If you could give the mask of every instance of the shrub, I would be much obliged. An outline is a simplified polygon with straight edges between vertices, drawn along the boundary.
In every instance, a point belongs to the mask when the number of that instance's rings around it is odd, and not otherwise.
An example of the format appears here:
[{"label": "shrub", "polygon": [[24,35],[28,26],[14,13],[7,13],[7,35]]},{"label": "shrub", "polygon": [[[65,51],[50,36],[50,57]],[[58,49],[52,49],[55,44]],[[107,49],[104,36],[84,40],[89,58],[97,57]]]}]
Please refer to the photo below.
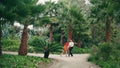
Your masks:
[{"label": "shrub", "polygon": [[34,37],[32,38],[29,40],[28,39],[29,51],[32,52],[43,52],[43,46],[47,44],[43,44],[42,41],[44,41],[40,38],[38,37]]},{"label": "shrub", "polygon": [[97,51],[98,51],[98,47],[94,45],[93,44],[90,51],[91,55],[96,55]]},{"label": "shrub", "polygon": [[89,53],[90,51],[90,49],[88,48],[82,48],[75,46],[73,48],[73,53],[79,54],[84,53]]},{"label": "shrub", "polygon": [[50,52],[54,53],[61,52],[62,48],[62,45],[56,42],[54,42],[50,44],[49,45]]},{"label": "shrub", "polygon": [[2,42],[2,49],[6,51],[17,51],[19,47],[20,43],[20,40],[16,39],[15,40],[13,39],[3,39]]},{"label": "shrub", "polygon": [[103,43],[98,46],[98,51],[97,49],[96,53],[92,54],[90,58],[87,60],[92,61],[99,65],[103,68],[120,68],[120,51],[118,47],[119,47],[118,44],[112,43]]},{"label": "shrub", "polygon": [[50,43],[44,39],[37,37],[33,37],[35,38],[30,39],[28,43],[30,46],[34,47],[35,52],[43,52],[45,47],[47,46],[49,48],[50,52],[55,53],[56,52],[60,52],[62,48],[62,44],[61,46],[60,44],[55,42],[51,43]]},{"label": "shrub", "polygon": [[108,59],[112,53],[113,52],[112,43],[104,43],[100,45],[99,46],[99,50],[97,54],[98,55],[102,58],[101,59],[105,60],[109,60]]}]

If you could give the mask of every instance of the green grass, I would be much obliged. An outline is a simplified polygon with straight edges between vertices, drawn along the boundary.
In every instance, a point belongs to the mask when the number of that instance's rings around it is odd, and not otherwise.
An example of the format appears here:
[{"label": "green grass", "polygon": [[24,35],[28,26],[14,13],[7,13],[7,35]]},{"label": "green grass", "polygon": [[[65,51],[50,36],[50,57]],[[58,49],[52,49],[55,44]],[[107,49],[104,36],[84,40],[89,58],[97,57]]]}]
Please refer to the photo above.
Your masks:
[{"label": "green grass", "polygon": [[12,55],[2,54],[4,55],[0,56],[0,68],[41,68],[39,64],[42,63],[43,63],[47,64],[51,62],[51,60],[49,59],[42,58],[38,57],[28,56],[22,56],[16,55]]}]

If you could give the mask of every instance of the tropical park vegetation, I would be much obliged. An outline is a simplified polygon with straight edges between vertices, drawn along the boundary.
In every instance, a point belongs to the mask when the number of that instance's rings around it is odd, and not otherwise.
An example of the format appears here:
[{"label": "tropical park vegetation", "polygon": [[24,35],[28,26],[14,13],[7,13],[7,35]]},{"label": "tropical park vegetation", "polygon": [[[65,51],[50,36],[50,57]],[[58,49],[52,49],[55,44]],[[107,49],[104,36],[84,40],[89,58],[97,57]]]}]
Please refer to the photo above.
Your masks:
[{"label": "tropical park vegetation", "polygon": [[[90,53],[91,55],[89,59],[87,60],[98,64],[100,67],[105,68],[120,68],[120,16],[120,7],[119,9],[120,4],[120,0],[68,0],[59,0],[58,2],[46,1],[44,4],[38,3],[38,0],[0,0],[0,67],[6,68],[9,67],[13,68],[17,66],[21,68],[23,68],[21,66],[27,67],[28,68],[32,66],[33,67],[38,67],[38,63],[43,62],[47,63],[51,62],[51,60],[45,58],[49,58],[49,54],[51,53],[58,54],[62,51],[62,44],[63,46],[65,40],[70,40],[72,39],[75,43],[75,45],[73,49],[73,53],[81,54],[82,53]],[[42,58],[26,56],[28,52],[35,53],[43,53],[45,54],[44,58]],[[4,54],[3,55],[2,51],[13,51],[18,52],[18,55],[16,56]],[[19,63],[15,65],[16,61],[17,62]],[[30,64],[27,63],[32,63]]]}]

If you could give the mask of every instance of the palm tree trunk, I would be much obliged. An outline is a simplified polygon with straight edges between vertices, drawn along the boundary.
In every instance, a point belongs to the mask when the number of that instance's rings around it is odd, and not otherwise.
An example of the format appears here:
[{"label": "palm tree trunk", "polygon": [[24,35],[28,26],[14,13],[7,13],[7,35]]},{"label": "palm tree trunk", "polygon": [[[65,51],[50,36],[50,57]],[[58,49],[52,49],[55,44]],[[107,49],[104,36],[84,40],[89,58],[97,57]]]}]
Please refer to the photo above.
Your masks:
[{"label": "palm tree trunk", "polygon": [[2,28],[1,24],[2,26],[1,22],[2,23],[0,19],[0,55],[2,55],[2,42],[1,44],[2,36],[2,29],[1,26]]},{"label": "palm tree trunk", "polygon": [[110,25],[110,20],[108,16],[106,19],[106,42],[110,42],[111,38]]},{"label": "palm tree trunk", "polygon": [[52,44],[53,40],[53,29],[51,24],[50,26],[50,41]]},{"label": "palm tree trunk", "polygon": [[27,55],[27,43],[28,35],[28,31],[27,27],[29,26],[25,25],[24,26],[24,27],[22,35],[21,42],[19,50],[19,55]]},{"label": "palm tree trunk", "polygon": [[72,40],[72,25],[70,23],[68,26],[68,40]]}]

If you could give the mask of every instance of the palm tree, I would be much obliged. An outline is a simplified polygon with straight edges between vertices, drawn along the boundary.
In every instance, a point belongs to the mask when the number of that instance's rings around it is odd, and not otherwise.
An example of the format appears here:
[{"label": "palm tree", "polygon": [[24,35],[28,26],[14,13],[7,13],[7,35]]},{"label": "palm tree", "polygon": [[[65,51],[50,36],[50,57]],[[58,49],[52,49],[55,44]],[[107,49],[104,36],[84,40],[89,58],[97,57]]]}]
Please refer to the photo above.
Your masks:
[{"label": "palm tree", "polygon": [[[27,33],[28,29],[27,28],[29,24],[33,23],[32,19],[33,20],[35,20],[36,16],[38,15],[39,18],[39,14],[44,10],[44,7],[41,5],[36,5],[36,4],[38,0],[33,0],[35,1],[31,0],[23,0],[19,1],[15,0],[6,0],[8,1],[1,0],[0,3],[0,9],[1,7],[0,13],[1,11],[0,18],[0,25],[1,23],[1,22],[6,21],[13,21],[15,20],[21,23],[22,24],[24,24],[23,34],[22,35],[21,42],[19,50],[19,55],[26,55],[27,53]],[[1,49],[0,54],[2,54],[1,45],[1,40],[0,42],[0,51]],[[0,36],[1,37],[2,37],[2,33]]]},{"label": "palm tree", "polygon": [[[77,8],[76,12],[80,10],[79,8],[80,8],[80,5],[77,5],[78,4],[77,2],[79,1],[72,1],[72,0],[69,0],[69,1],[68,0],[62,0],[62,1],[60,1],[62,3],[63,6],[61,8],[62,11],[60,12],[62,16],[61,17],[63,22],[62,24],[63,24],[63,28],[64,28],[64,25],[66,27],[67,24],[67,29],[64,29],[65,30],[65,32],[67,32],[65,33],[67,35],[68,40],[73,40],[73,25],[74,25],[74,18],[72,17],[74,15],[74,13],[71,13],[72,10],[74,10],[74,8]],[[77,4],[76,3],[77,3]],[[67,34],[66,33],[67,33]]]},{"label": "palm tree", "polygon": [[[38,16],[39,18],[39,15],[42,11],[43,13],[44,7],[43,5],[36,5],[36,4],[38,0],[33,0],[35,1],[31,0],[27,0],[29,1],[23,0],[21,3],[21,5],[20,3],[18,7],[17,5],[16,11],[18,15],[19,20],[18,18],[17,22],[18,21],[24,25],[22,36],[21,41],[20,47],[18,52],[20,56],[21,55],[26,55],[27,53],[27,46],[28,32],[28,28],[27,28],[29,24],[34,24],[34,19],[35,21]],[[22,7],[23,6],[25,7]]]},{"label": "palm tree", "polygon": [[[73,24],[72,19],[70,14],[71,6],[71,0],[68,4],[66,1],[62,1],[61,4],[62,6],[60,8],[60,14],[61,14],[60,18],[62,21],[62,23],[61,23],[63,27],[62,26],[62,30],[64,28],[65,35],[67,36],[68,40],[72,40],[72,32],[73,34],[72,29],[72,22]],[[67,30],[66,28],[67,26]],[[67,34],[66,35],[66,33],[67,33]]]},{"label": "palm tree", "polygon": [[[71,7],[75,5],[77,7],[74,8],[79,7],[76,5],[75,4],[73,1],[62,0],[62,1],[57,2],[59,3],[59,8],[60,6],[59,10],[58,15],[60,22],[59,20],[60,24],[59,22],[61,29],[61,40],[60,41],[62,45],[63,43],[64,36],[65,38],[66,36],[68,40],[74,39],[73,38],[73,24],[74,24],[73,20],[74,20],[71,15],[71,11],[73,8]],[[78,10],[79,10],[79,9],[78,8]]]},{"label": "palm tree", "polygon": [[53,30],[54,26],[57,26],[58,24],[57,14],[58,4],[57,4],[53,2],[51,2],[51,0],[47,2],[45,2],[46,8],[45,13],[44,11],[44,15],[46,19],[44,20],[43,18],[44,21],[42,22],[47,22],[47,23],[49,26],[49,39],[52,44],[53,40]]},{"label": "palm tree", "polygon": [[111,40],[111,25],[110,25],[112,22],[113,17],[114,19],[114,8],[113,7],[114,5],[112,0],[107,0],[103,1],[105,0],[97,1],[96,2],[92,0],[90,1],[95,5],[94,10],[96,11],[97,8],[97,12],[94,12],[95,16],[96,15],[98,20],[101,21],[99,20],[104,21],[105,19],[106,25],[106,31],[105,38],[106,42],[110,42]]}]

